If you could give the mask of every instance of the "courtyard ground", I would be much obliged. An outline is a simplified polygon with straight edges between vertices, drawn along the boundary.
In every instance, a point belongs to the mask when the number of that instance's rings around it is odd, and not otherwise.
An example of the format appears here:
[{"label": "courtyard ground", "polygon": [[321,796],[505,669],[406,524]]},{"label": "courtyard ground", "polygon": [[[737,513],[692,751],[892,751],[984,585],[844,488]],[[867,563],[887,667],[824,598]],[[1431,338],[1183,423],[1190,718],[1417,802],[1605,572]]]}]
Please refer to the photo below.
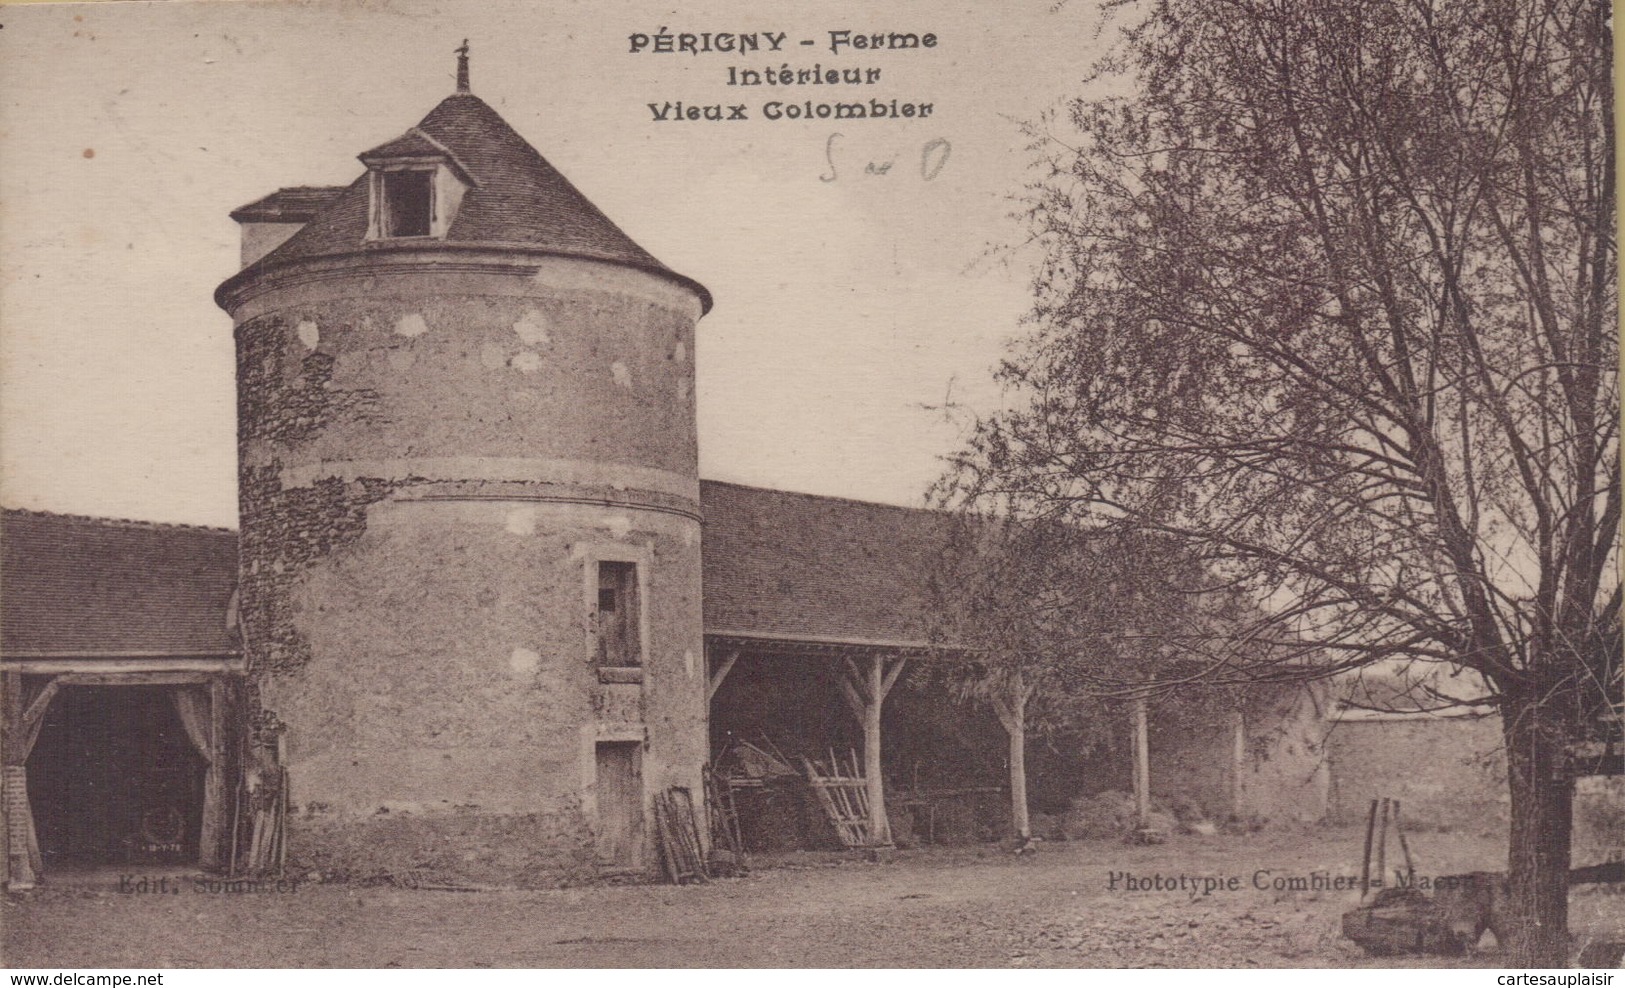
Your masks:
[{"label": "courtyard ground", "polygon": [[[1371,959],[1338,934],[1338,919],[1358,893],[1260,890],[1254,882],[1321,874],[1359,876],[1360,831],[1316,829],[1297,833],[1177,837],[1162,847],[1137,847],[1102,841],[1045,844],[1037,855],[1019,859],[995,846],[900,852],[892,862],[872,863],[849,855],[794,854],[763,861],[749,876],[697,886],[609,885],[556,890],[454,892],[301,883],[293,893],[215,894],[194,891],[185,872],[169,873],[178,894],[122,893],[113,874],[4,897],[4,962],[12,968],[331,967],[1283,967],[1500,966],[1492,936],[1469,958]],[[1501,868],[1504,852],[1499,837],[1422,833],[1412,839],[1421,875]],[[1572,930],[1583,937],[1625,934],[1625,889],[1578,887],[1571,898]],[[1201,894],[1126,891],[1120,874],[1238,878],[1238,890]]]}]

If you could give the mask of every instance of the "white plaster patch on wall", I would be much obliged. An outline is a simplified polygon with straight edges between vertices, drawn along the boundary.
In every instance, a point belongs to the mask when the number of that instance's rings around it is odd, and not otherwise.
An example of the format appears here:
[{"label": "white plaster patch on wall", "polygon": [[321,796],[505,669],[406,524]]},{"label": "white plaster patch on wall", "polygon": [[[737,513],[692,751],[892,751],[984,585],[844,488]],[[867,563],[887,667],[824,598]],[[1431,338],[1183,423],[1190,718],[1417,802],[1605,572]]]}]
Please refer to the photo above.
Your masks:
[{"label": "white plaster patch on wall", "polygon": [[533,351],[526,350],[515,355],[510,362],[515,369],[527,374],[533,373],[541,367],[541,356]]},{"label": "white plaster patch on wall", "polygon": [[536,528],[536,513],[534,509],[529,507],[511,509],[507,514],[505,524],[507,531],[513,534],[525,536],[534,535]]},{"label": "white plaster patch on wall", "polygon": [[680,363],[686,361],[686,346],[684,342],[679,340],[676,345],[673,354],[673,359]]},{"label": "white plaster patch on wall", "polygon": [[410,350],[393,350],[389,353],[388,360],[391,367],[398,372],[408,370],[415,362],[415,354]]},{"label": "white plaster patch on wall", "polygon": [[515,647],[512,651],[509,658],[509,668],[515,676],[525,676],[533,673],[540,667],[541,657],[539,653],[533,650],[521,647]]},{"label": "white plaster patch on wall", "polygon": [[550,342],[548,326],[545,316],[539,311],[533,308],[526,310],[522,317],[514,323],[513,329],[523,342],[529,345],[538,345]]},{"label": "white plaster patch on wall", "polygon": [[410,338],[414,338],[427,332],[428,327],[421,313],[409,313],[398,320],[395,327],[395,333]]},{"label": "white plaster patch on wall", "polygon": [[691,388],[691,382],[686,376],[680,381],[679,388],[679,394],[680,398],[685,400],[689,397]]},{"label": "white plaster patch on wall", "polygon": [[611,515],[604,518],[602,524],[617,539],[624,538],[630,531],[632,527],[631,519],[624,515]]},{"label": "white plaster patch on wall", "polygon": [[320,334],[318,326],[314,321],[304,320],[299,323],[296,330],[298,337],[307,349],[314,350],[318,346],[320,339]]},{"label": "white plaster patch on wall", "polygon": [[689,678],[693,678],[695,674],[695,661],[693,651],[685,648],[684,655],[684,659],[686,672]]},{"label": "white plaster patch on wall", "polygon": [[479,357],[482,365],[488,369],[494,370],[502,368],[507,362],[507,356],[505,350],[497,345],[488,343],[481,347]]},{"label": "white plaster patch on wall", "polygon": [[696,536],[695,532],[692,528],[685,527],[681,533],[681,538],[685,547],[694,545]]},{"label": "white plaster patch on wall", "polygon": [[631,391],[632,385],[632,381],[629,369],[622,361],[614,361],[611,366],[611,370],[613,378],[616,384]]}]

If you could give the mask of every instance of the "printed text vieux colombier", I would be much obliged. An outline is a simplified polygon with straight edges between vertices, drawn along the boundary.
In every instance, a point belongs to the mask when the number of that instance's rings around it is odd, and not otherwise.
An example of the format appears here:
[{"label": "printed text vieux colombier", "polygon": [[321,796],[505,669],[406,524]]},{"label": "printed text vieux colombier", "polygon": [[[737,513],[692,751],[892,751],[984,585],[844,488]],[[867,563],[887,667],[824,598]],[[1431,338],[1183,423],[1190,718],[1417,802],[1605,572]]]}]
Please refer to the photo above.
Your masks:
[{"label": "printed text vieux colombier", "polygon": [[[652,33],[635,32],[628,36],[628,52],[635,55],[656,54],[736,56],[790,51],[797,47],[826,48],[829,54],[899,52],[935,49],[940,41],[934,32],[864,32],[845,29],[824,31],[826,38],[791,39],[787,31],[711,32],[671,31],[663,25]],[[745,103],[695,102],[691,98],[647,103],[653,122],[747,121],[899,120],[930,117],[934,104],[907,99],[870,98],[850,101],[772,100],[754,108]],[[722,82],[729,87],[876,86],[882,82],[882,68],[874,66],[830,66],[821,61],[811,65],[786,62],[727,66]]]}]

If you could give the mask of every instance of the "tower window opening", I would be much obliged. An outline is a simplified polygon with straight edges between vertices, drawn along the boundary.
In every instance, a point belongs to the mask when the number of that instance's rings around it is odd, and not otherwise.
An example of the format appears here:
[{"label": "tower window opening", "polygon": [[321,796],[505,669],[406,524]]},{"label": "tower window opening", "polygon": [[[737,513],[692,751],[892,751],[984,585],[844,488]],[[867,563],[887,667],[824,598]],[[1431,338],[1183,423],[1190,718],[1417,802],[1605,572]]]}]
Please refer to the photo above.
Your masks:
[{"label": "tower window opening", "polygon": [[424,170],[385,171],[382,175],[381,229],[385,237],[406,237],[429,236],[432,228],[433,206],[433,172]]},{"label": "tower window opening", "polygon": [[601,561],[598,565],[597,607],[595,617],[598,665],[614,667],[637,667],[642,665],[642,655],[637,577],[637,564],[629,562]]}]

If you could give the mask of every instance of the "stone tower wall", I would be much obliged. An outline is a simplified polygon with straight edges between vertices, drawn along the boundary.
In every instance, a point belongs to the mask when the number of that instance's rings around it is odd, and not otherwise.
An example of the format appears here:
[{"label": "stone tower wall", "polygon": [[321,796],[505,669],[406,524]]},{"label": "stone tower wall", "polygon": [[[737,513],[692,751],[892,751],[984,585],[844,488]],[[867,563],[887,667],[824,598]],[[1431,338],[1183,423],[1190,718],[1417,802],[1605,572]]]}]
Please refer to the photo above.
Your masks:
[{"label": "stone tower wall", "polygon": [[[410,868],[534,886],[591,873],[598,816],[595,753],[600,742],[640,742],[643,799],[674,783],[701,793],[699,774],[707,755],[692,353],[700,303],[692,291],[667,278],[623,266],[539,255],[421,249],[312,262],[246,282],[226,301],[237,321],[243,626],[263,705],[285,720],[294,815],[289,846],[299,866],[352,875]],[[600,559],[636,565],[642,620],[642,669],[599,670],[592,627]]]}]

